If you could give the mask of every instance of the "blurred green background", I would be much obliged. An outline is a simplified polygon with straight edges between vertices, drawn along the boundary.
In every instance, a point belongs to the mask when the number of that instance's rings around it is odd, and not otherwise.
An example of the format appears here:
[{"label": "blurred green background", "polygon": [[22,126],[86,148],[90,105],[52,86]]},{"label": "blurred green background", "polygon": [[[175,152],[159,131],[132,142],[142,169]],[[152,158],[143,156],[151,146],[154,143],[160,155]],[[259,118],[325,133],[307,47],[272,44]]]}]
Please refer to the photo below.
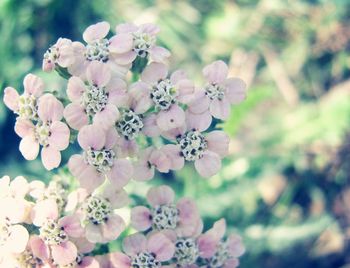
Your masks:
[{"label": "blurred green background", "polygon": [[[193,79],[200,82],[202,66],[220,58],[229,63],[231,76],[239,76],[249,85],[248,98],[244,103],[233,108],[231,117],[224,127],[232,137],[229,157],[225,159],[222,172],[209,180],[200,179],[191,166],[176,174],[170,174],[151,182],[157,184],[164,182],[174,187],[180,197],[184,194],[196,198],[207,227],[220,217],[226,217],[230,231],[238,231],[243,237],[248,252],[241,258],[241,267],[350,267],[350,186],[349,182],[350,156],[350,0],[251,0],[223,1],[195,0],[190,1],[150,0],[107,1],[69,0],[60,1],[48,0],[0,0],[0,78],[1,98],[4,87],[10,85],[22,91],[21,81],[26,73],[32,72],[43,76],[50,90],[65,90],[65,82],[55,74],[45,74],[41,72],[41,59],[46,49],[61,36],[81,41],[83,31],[87,26],[102,20],[108,20],[112,26],[127,21],[157,23],[161,28],[158,42],[173,52],[171,64],[174,69],[180,67],[186,69]],[[8,174],[12,176],[23,174],[30,178],[48,179],[52,175],[46,172],[39,161],[25,162],[18,150],[19,139],[13,132],[15,117],[0,102],[0,175]],[[136,196],[143,193],[147,187],[135,187],[131,185],[128,190],[134,192]],[[65,152],[63,162],[67,161],[70,152]]]}]

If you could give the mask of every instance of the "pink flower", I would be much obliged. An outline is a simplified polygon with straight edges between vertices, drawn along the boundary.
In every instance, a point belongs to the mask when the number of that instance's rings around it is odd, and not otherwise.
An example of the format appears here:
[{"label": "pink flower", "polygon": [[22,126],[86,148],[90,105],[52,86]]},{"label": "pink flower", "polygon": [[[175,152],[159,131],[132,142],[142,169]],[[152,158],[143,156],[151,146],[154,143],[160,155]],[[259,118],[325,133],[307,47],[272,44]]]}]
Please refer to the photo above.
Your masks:
[{"label": "pink flower", "polygon": [[208,83],[201,89],[197,91],[195,99],[189,106],[189,111],[196,114],[202,113],[208,109],[213,117],[224,120],[228,118],[230,111],[230,106],[233,104],[238,104],[246,98],[246,85],[240,78],[227,78],[228,72],[228,66],[222,61],[215,61],[203,69],[203,74]]},{"label": "pink flower", "polygon": [[60,122],[63,115],[63,104],[55,98],[52,94],[44,94],[38,101],[38,118],[35,125],[30,121],[26,119],[19,119],[16,121],[15,130],[18,135],[22,138],[19,149],[24,157],[28,160],[34,160],[38,154],[40,145],[44,147],[41,152],[41,156],[44,167],[48,170],[58,167],[61,161],[61,156],[60,152],[68,147],[70,132],[66,124]]},{"label": "pink flower", "polygon": [[44,88],[44,84],[42,79],[32,74],[29,74],[25,76],[23,83],[24,88],[24,92],[21,96],[14,88],[10,87],[5,88],[4,93],[4,102],[7,107],[15,113],[18,114],[19,119],[32,120],[37,120],[38,116],[38,112],[37,99],[42,95]]},{"label": "pink flower", "polygon": [[[137,26],[131,23],[127,23],[123,24],[120,24],[116,26],[117,35],[111,39],[115,39],[115,45],[114,50],[118,53],[117,60],[119,57],[119,62],[122,58],[126,63],[130,63],[134,61],[136,57],[145,58],[150,57],[151,60],[157,62],[163,62],[170,56],[170,52],[166,49],[162,47],[156,46],[156,37],[160,30],[158,26],[150,23],[144,24]],[[130,39],[132,45],[130,48]]]},{"label": "pink flower", "polygon": [[223,218],[215,223],[213,227],[205,233],[199,236],[197,241],[201,257],[204,258],[209,266],[229,268],[236,267],[239,265],[238,257],[244,254],[245,250],[240,237],[237,235],[231,235],[225,240],[223,240],[225,234],[226,228],[226,223]]},{"label": "pink flower", "polygon": [[147,239],[143,234],[136,233],[125,238],[123,242],[123,247],[125,254],[118,252],[111,253],[111,261],[114,266],[120,268],[145,267],[164,267],[161,262],[166,262],[172,258],[174,254],[174,245],[166,236],[160,233],[151,234]]},{"label": "pink flower", "polygon": [[90,122],[97,124],[106,129],[114,125],[120,115],[116,106],[119,102],[119,98],[125,90],[126,86],[125,82],[118,78],[111,76],[111,73],[107,66],[98,61],[92,61],[86,71],[86,79],[84,80],[78,77],[74,76],[69,79],[67,89],[67,94],[69,99],[72,103],[67,105],[64,110],[64,116],[71,128],[79,130]]},{"label": "pink flower", "polygon": [[154,187],[149,190],[147,194],[147,200],[151,207],[149,208],[142,206],[134,207],[131,212],[131,223],[133,227],[139,231],[145,231],[151,228],[158,231],[165,230],[172,230],[181,236],[191,236],[196,231],[196,227],[201,220],[197,207],[193,200],[186,198],[182,198],[176,203],[174,202],[175,194],[173,190],[169,187],[164,185],[158,187]]},{"label": "pink flower", "polygon": [[186,125],[188,126],[174,129],[163,134],[169,139],[176,140],[177,144],[167,144],[162,149],[168,156],[171,162],[171,169],[177,170],[182,168],[185,160],[194,163],[195,168],[202,177],[207,178],[212,176],[218,173],[221,167],[221,159],[228,154],[229,138],[225,132],[216,130],[212,131],[207,134],[202,133],[208,126],[208,124],[199,120],[196,120],[196,116],[193,118],[189,117]]},{"label": "pink flower", "polygon": [[114,210],[126,206],[129,201],[127,194],[124,190],[114,190],[110,187],[108,187],[101,193],[94,193],[90,195],[86,195],[84,199],[79,201],[77,212],[83,223],[85,233],[84,235],[89,242],[94,243],[107,243],[118,238],[119,236],[124,230],[126,226],[124,221]]},{"label": "pink flower", "polygon": [[75,52],[75,61],[73,65],[68,68],[69,72],[74,75],[79,76],[83,74],[92,61],[98,61],[106,65],[114,73],[121,77],[124,77],[130,66],[129,62],[119,56],[120,53],[129,51],[132,47],[132,37],[124,36],[115,36],[108,40],[106,37],[110,29],[110,24],[104,21],[88,26],[83,34],[83,38],[87,45],[85,46],[81,43],[75,42],[74,46]]},{"label": "pink flower", "polygon": [[32,212],[33,224],[39,227],[39,236],[34,237],[31,242],[31,247],[35,256],[45,261],[52,258],[56,264],[62,265],[66,265],[74,261],[77,256],[77,247],[70,239],[70,237],[81,237],[83,234],[83,230],[80,224],[79,218],[75,215],[71,215],[59,218],[57,205],[53,200],[49,199],[39,202],[35,205]]},{"label": "pink flower", "polygon": [[194,85],[186,76],[183,71],[174,72],[168,79],[168,69],[166,65],[161,63],[152,63],[146,67],[142,74],[140,82],[136,82],[134,86],[146,93],[144,95],[145,99],[139,99],[144,103],[147,99],[148,108],[154,105],[157,111],[157,117],[156,121],[157,125],[161,130],[166,131],[181,126],[185,121],[185,113],[179,104],[181,103],[186,104],[191,101],[194,90]]},{"label": "pink flower", "polygon": [[114,148],[118,135],[115,129],[104,130],[95,125],[89,125],[84,127],[79,131],[78,138],[79,144],[84,151],[82,155],[76,154],[71,157],[68,163],[69,170],[79,181],[81,186],[91,192],[103,183],[106,177],[111,182],[114,187],[119,189],[125,186],[133,175],[133,168],[129,160],[120,158]]},{"label": "pink flower", "polygon": [[53,70],[57,66],[64,68],[66,68],[74,63],[75,58],[74,57],[74,50],[73,45],[71,40],[64,38],[59,38],[56,43],[52,46],[45,52],[42,65],[42,69],[47,72],[49,72]]}]

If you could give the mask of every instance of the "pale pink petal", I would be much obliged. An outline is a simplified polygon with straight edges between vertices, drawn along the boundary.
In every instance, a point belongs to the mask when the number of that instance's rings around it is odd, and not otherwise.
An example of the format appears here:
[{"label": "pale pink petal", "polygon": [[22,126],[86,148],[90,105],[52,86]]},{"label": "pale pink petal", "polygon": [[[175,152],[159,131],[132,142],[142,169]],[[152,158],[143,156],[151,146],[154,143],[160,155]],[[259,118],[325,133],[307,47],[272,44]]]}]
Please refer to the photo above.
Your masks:
[{"label": "pale pink petal", "polygon": [[100,265],[98,261],[93,257],[89,256],[85,256],[85,258],[84,256],[81,263],[80,263],[78,267],[81,268],[100,268]]},{"label": "pale pink petal", "polygon": [[156,121],[157,117],[156,114],[151,114],[142,119],[144,126],[142,130],[142,131],[146,136],[151,137],[155,137],[160,135],[160,130],[157,125]]},{"label": "pale pink petal", "polygon": [[194,200],[193,200],[189,198],[186,197],[182,198],[178,201],[176,206],[179,211],[179,217],[180,223],[194,225],[197,221],[200,216],[199,217],[199,212],[196,204]]},{"label": "pale pink petal", "polygon": [[135,24],[131,23],[123,23],[116,26],[116,32],[119,33],[127,33],[134,32],[138,30],[138,28]]},{"label": "pale pink petal", "polygon": [[33,224],[37,226],[41,226],[47,219],[57,219],[59,214],[58,213],[58,208],[56,202],[52,199],[45,199],[45,200],[37,202],[35,206],[33,208],[31,212],[31,217],[33,221]]},{"label": "pale pink petal", "polygon": [[130,198],[129,200],[128,193],[123,189],[116,189],[112,187],[108,187],[102,191],[104,192],[100,195],[104,198],[109,200],[113,209],[116,209],[121,208],[128,205],[130,202]]},{"label": "pale pink petal", "polygon": [[67,125],[59,121],[56,121],[51,124],[50,129],[50,135],[48,138],[48,142],[51,148],[61,151],[67,148],[69,144],[70,131]]},{"label": "pale pink petal", "polygon": [[21,225],[13,225],[9,227],[9,232],[10,234],[5,243],[6,249],[13,253],[20,253],[24,251],[27,245],[29,239],[29,235],[27,229]]},{"label": "pale pink petal", "polygon": [[101,111],[96,113],[93,119],[94,124],[104,129],[107,129],[114,125],[118,119],[120,115],[119,111],[116,106],[115,106],[111,104],[107,104],[105,108]]},{"label": "pale pink petal", "polygon": [[197,90],[195,93],[193,98],[191,102],[189,103],[188,108],[189,109],[191,113],[200,114],[208,110],[209,109],[210,101],[210,100],[207,95],[206,95],[204,90]]},{"label": "pale pink petal", "polygon": [[93,251],[95,247],[95,244],[90,242],[84,237],[82,236],[83,237],[71,238],[70,239],[76,246],[78,250],[78,252],[83,253],[89,253]]},{"label": "pale pink petal", "polygon": [[185,104],[190,104],[194,98],[194,86],[193,82],[187,79],[184,79],[177,82],[176,85],[178,92],[177,100]]},{"label": "pale pink petal", "polygon": [[166,59],[170,57],[171,54],[170,51],[162,47],[156,46],[152,48],[151,47],[150,54],[151,60],[155,62],[161,62],[161,63],[165,62]]},{"label": "pale pink petal", "polygon": [[70,101],[74,102],[75,101],[80,101],[81,98],[86,89],[86,87],[84,83],[79,77],[73,76],[68,80],[67,89],[67,95]]},{"label": "pale pink petal", "polygon": [[139,233],[136,233],[126,237],[123,242],[123,248],[124,252],[130,256],[136,255],[137,253],[146,251],[147,245],[147,241],[145,236]]},{"label": "pale pink petal", "polygon": [[14,88],[10,87],[6,87],[4,91],[4,96],[3,100],[5,104],[9,109],[13,111],[17,111],[18,109],[18,101],[19,95],[17,91]]},{"label": "pale pink petal", "polygon": [[17,118],[15,125],[15,130],[16,134],[22,138],[26,137],[24,136],[33,135],[34,133],[34,126],[32,122],[33,121],[22,119]]},{"label": "pale pink petal", "polygon": [[167,139],[172,141],[176,141],[177,138],[182,135],[187,131],[187,127],[186,124],[183,124],[182,126],[168,130],[169,131],[162,131],[161,134],[163,137]]},{"label": "pale pink petal", "polygon": [[117,155],[120,157],[130,157],[135,156],[138,152],[138,145],[136,141],[134,140],[127,140],[123,137],[119,137],[117,141],[117,145],[115,147],[116,152],[117,150]]},{"label": "pale pink petal", "polygon": [[117,64],[122,65],[122,66],[131,64],[135,59],[136,59],[137,55],[134,51],[130,51],[122,54],[115,54],[113,55],[113,59]]},{"label": "pale pink petal", "polygon": [[230,139],[228,135],[223,131],[213,131],[209,133],[208,133],[205,138],[207,142],[208,148],[208,150],[217,153],[219,156],[224,157],[228,154],[228,150]]},{"label": "pale pink petal", "polygon": [[88,241],[92,243],[104,243],[108,242],[104,239],[102,232],[102,228],[101,225],[96,225],[92,223],[88,223],[85,227],[85,236]]},{"label": "pale pink petal", "polygon": [[41,156],[42,162],[44,166],[47,170],[51,170],[58,167],[60,165],[61,159],[61,152],[49,146],[47,147],[43,147],[41,151]]},{"label": "pale pink petal", "polygon": [[10,190],[13,196],[15,196],[16,200],[18,198],[24,199],[25,195],[29,192],[30,188],[30,186],[27,180],[22,176],[17,176],[12,182],[11,181]]},{"label": "pale pink petal", "polygon": [[65,107],[64,112],[64,116],[66,120],[70,127],[76,130],[78,130],[89,123],[89,119],[84,109],[84,107],[77,103],[70,103]]},{"label": "pale pink petal", "polygon": [[84,158],[80,155],[74,155],[69,159],[68,166],[70,171],[74,176],[78,178],[81,187],[86,189],[91,192],[94,190],[104,182],[104,176],[98,173],[95,168],[85,163]]},{"label": "pale pink petal", "polygon": [[243,246],[242,240],[240,236],[235,234],[232,234],[228,237],[227,242],[228,248],[230,252],[230,255],[237,258],[243,255],[245,251],[244,244]]},{"label": "pale pink petal", "polygon": [[225,120],[229,117],[230,113],[230,104],[227,99],[227,98],[224,97],[222,100],[215,99],[211,101],[209,109],[213,117],[223,120]]},{"label": "pale pink petal", "polygon": [[156,259],[160,261],[166,261],[172,258],[175,252],[175,247],[171,240],[167,238],[164,234],[160,233],[158,233],[151,235],[148,239],[147,243],[147,247],[148,251],[153,253],[156,255]]},{"label": "pale pink petal", "polygon": [[168,144],[166,145],[165,145],[159,150],[162,150],[167,156],[170,162],[170,169],[175,170],[179,170],[183,168],[185,162],[183,156],[181,156],[180,149],[178,145]]},{"label": "pale pink petal", "polygon": [[105,146],[103,146],[107,149],[112,149],[115,145],[117,141],[118,137],[118,134],[115,128],[113,127],[106,131],[106,137]]},{"label": "pale pink petal", "polygon": [[30,248],[33,253],[34,256],[44,261],[49,259],[50,255],[50,250],[49,248],[39,236],[35,235],[32,235],[29,241]]},{"label": "pale pink petal", "polygon": [[168,68],[165,64],[153,62],[146,67],[141,75],[141,80],[149,84],[152,84],[157,82],[161,79],[167,78],[166,77],[168,73]]},{"label": "pale pink petal", "polygon": [[[114,252],[110,254],[110,259],[113,265],[115,265],[112,267],[125,268],[130,268],[131,266],[131,259],[126,255],[122,253],[118,252]],[[101,267],[102,268],[105,266]]]},{"label": "pale pink petal", "polygon": [[150,97],[150,92],[147,84],[143,82],[140,81],[132,84],[129,91],[130,99],[129,98],[130,106],[136,113],[140,114],[145,112],[151,107],[153,103]]},{"label": "pale pink petal", "polygon": [[186,117],[184,110],[179,106],[175,104],[171,105],[171,106],[169,110],[160,111],[158,114],[157,123],[158,126],[161,130],[166,131],[182,126],[184,124]]},{"label": "pale pink petal", "polygon": [[92,125],[89,125],[82,127],[78,134],[78,139],[79,145],[85,150],[89,150],[87,149],[91,148],[95,150],[100,150],[105,144],[105,131],[98,127],[99,126]]},{"label": "pale pink petal", "polygon": [[92,61],[89,65],[86,71],[86,76],[90,84],[95,85],[99,87],[103,87],[107,85],[111,78],[111,74],[110,70],[107,65],[99,61]]},{"label": "pale pink petal", "polygon": [[129,96],[126,89],[126,85],[125,82],[120,79],[116,78],[112,78],[109,85],[108,96],[108,103],[116,105],[118,107],[127,107]]},{"label": "pale pink petal", "polygon": [[163,151],[159,150],[153,150],[149,158],[149,163],[156,167],[156,169],[160,172],[166,173],[169,172],[170,167],[171,163],[169,159],[165,153]]},{"label": "pale pink petal", "polygon": [[59,220],[59,226],[64,228],[64,230],[69,236],[74,237],[79,237],[83,236],[84,232],[84,230],[81,225],[80,220],[77,215],[72,214],[74,215],[69,215],[64,217]]},{"label": "pale pink petal", "polygon": [[219,60],[220,61],[216,61],[206,66],[203,70],[203,74],[206,79],[211,83],[219,83],[223,82],[226,78],[228,74],[228,66],[223,61]]},{"label": "pale pink petal", "polygon": [[110,24],[104,21],[92,25],[86,28],[86,29],[83,34],[83,38],[85,42],[89,43],[95,40],[99,39],[103,39],[108,33],[110,29]]},{"label": "pale pink petal", "polygon": [[146,23],[139,26],[141,32],[150,34],[151,35],[155,35],[159,33],[160,31],[160,30],[159,26],[156,25],[152,23]]},{"label": "pale pink petal", "polygon": [[44,86],[43,80],[39,77],[35,75],[31,74],[27,74],[24,79],[23,83],[24,87],[24,91],[29,94],[36,96],[34,97],[38,97],[43,94]]},{"label": "pale pink petal", "polygon": [[64,105],[54,96],[51,94],[47,93],[39,98],[38,103],[38,114],[41,120],[46,121],[59,121],[63,116]]},{"label": "pale pink petal", "polygon": [[244,81],[238,78],[230,78],[225,81],[226,89],[225,96],[227,97],[231,104],[237,104],[243,101],[246,97],[246,85]]},{"label": "pale pink petal", "polygon": [[59,245],[55,245],[51,246],[51,251],[52,257],[57,264],[62,265],[67,265],[75,260],[77,256],[77,249],[75,245],[71,242],[69,241],[65,241],[67,242],[62,243]]},{"label": "pale pink petal", "polygon": [[145,231],[151,227],[152,223],[150,210],[146,207],[142,206],[137,206],[131,209],[131,223],[132,227],[139,231]]},{"label": "pale pink petal", "polygon": [[174,72],[173,72],[170,77],[170,79],[173,85],[174,84],[175,84],[180,81],[185,79],[186,81],[188,78],[188,77],[185,71],[183,70],[178,70]]},{"label": "pale pink petal", "polygon": [[126,226],[124,221],[119,215],[113,214],[108,219],[103,225],[102,223],[102,230],[103,236],[106,240],[111,241],[117,239],[124,230]]},{"label": "pale pink petal", "polygon": [[21,141],[19,147],[20,152],[21,152],[25,159],[30,160],[34,160],[37,156],[39,152],[39,144],[35,139],[34,135],[27,135],[29,136],[25,136]]},{"label": "pale pink petal", "polygon": [[169,187],[165,185],[161,185],[163,186],[154,187],[149,190],[147,194],[147,200],[149,204],[153,207],[157,206],[158,205],[166,205],[170,204],[174,202],[175,194],[173,190]]},{"label": "pale pink petal", "polygon": [[224,237],[226,230],[226,223],[225,219],[222,218],[214,223],[213,227],[206,232],[206,234],[212,235],[217,241],[219,241]]},{"label": "pale pink petal", "polygon": [[221,167],[221,160],[218,154],[214,153],[215,152],[206,151],[200,159],[196,160],[194,164],[197,171],[202,177],[207,178],[208,178],[218,173]]},{"label": "pale pink petal", "polygon": [[218,242],[212,235],[204,234],[203,234],[199,236],[197,240],[197,244],[199,249],[199,253],[202,258],[208,258],[212,257],[215,253],[217,248]]},{"label": "pale pink petal", "polygon": [[113,53],[124,53],[130,51],[133,47],[133,38],[132,34],[126,33],[121,33],[114,36],[110,39],[109,51]]},{"label": "pale pink petal", "polygon": [[129,160],[125,159],[116,159],[114,162],[113,166],[108,177],[111,182],[115,188],[119,189],[125,186],[129,181],[133,175],[133,167]]},{"label": "pale pink petal", "polygon": [[191,113],[188,109],[186,112],[187,129],[194,129],[199,131],[202,132],[208,129],[211,124],[212,120],[212,117],[209,111],[203,112],[205,113],[197,114]]},{"label": "pale pink petal", "polygon": [[149,164],[147,161],[141,161],[143,160],[136,162],[133,166],[134,171],[133,175],[133,179],[137,181],[146,181],[152,179],[154,176],[155,171],[155,167],[150,165]]}]

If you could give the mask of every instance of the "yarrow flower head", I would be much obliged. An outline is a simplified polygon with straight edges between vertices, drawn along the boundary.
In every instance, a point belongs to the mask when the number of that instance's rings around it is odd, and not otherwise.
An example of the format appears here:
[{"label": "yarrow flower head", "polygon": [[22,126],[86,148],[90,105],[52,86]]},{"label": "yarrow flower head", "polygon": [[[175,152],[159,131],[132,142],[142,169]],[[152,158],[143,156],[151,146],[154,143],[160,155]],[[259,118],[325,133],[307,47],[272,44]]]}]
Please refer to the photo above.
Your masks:
[{"label": "yarrow flower head", "polygon": [[67,67],[71,66],[74,62],[74,50],[73,43],[71,40],[64,38],[59,38],[56,43],[49,48],[45,53],[43,59],[42,68],[44,71],[49,72],[53,70],[57,67],[67,68]]}]

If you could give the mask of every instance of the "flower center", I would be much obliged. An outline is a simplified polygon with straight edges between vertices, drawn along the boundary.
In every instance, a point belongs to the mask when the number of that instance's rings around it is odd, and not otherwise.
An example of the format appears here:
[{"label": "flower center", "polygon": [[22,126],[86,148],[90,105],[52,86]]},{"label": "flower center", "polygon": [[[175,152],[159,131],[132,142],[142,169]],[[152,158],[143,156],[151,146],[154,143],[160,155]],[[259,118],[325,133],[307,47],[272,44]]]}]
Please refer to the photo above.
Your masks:
[{"label": "flower center", "polygon": [[64,242],[68,240],[68,237],[63,227],[60,227],[57,222],[57,221],[50,219],[48,219],[40,228],[40,236],[44,241],[46,244],[51,245],[59,245]]},{"label": "flower center", "polygon": [[44,146],[48,145],[48,139],[51,134],[50,132],[50,128],[49,123],[45,122],[39,121],[35,127],[34,134],[36,139],[39,143],[40,145]]},{"label": "flower center", "polygon": [[181,148],[181,152],[184,158],[188,161],[194,161],[202,157],[204,152],[205,151],[207,147],[207,143],[204,137],[199,131],[194,130],[190,131],[189,131],[182,136],[178,139],[178,142]]},{"label": "flower center", "polygon": [[82,103],[85,108],[86,113],[91,116],[93,116],[98,112],[102,111],[105,107],[107,105],[108,99],[108,93],[106,92],[104,87],[101,88],[96,85],[87,85],[86,89],[82,96]]},{"label": "flower center", "polygon": [[151,47],[153,47],[156,41],[156,40],[155,36],[152,36],[146,33],[140,32],[136,32],[134,33],[133,34],[133,49],[137,54],[139,56],[143,58],[147,56]]},{"label": "flower center", "polygon": [[131,110],[124,110],[126,111],[122,111],[121,117],[117,123],[116,124],[116,128],[119,134],[120,134],[126,138],[127,140],[131,140],[137,137],[139,133],[142,129],[143,127],[142,117]]},{"label": "flower center", "polygon": [[132,258],[131,265],[132,268],[159,268],[161,267],[161,263],[158,261],[156,259],[154,254],[146,252],[141,252]]},{"label": "flower center", "polygon": [[17,112],[20,117],[24,119],[34,120],[37,119],[37,105],[36,98],[32,95],[26,94],[24,94],[19,97],[18,106],[18,112]]},{"label": "flower center", "polygon": [[153,101],[155,104],[156,108],[163,110],[166,110],[170,108],[171,104],[175,103],[176,93],[176,89],[169,79],[162,79],[156,84],[151,88],[151,91],[150,96]]},{"label": "flower center", "polygon": [[110,203],[108,200],[98,196],[90,196],[85,202],[83,205],[83,210],[85,214],[85,220],[86,222],[90,222],[96,225],[100,224],[108,220],[108,218],[112,212],[112,208]]},{"label": "flower center", "polygon": [[211,100],[218,99],[218,100],[222,100],[225,94],[224,95],[225,88],[217,84],[213,83],[209,84],[208,84],[204,87],[205,93]]},{"label": "flower center", "polygon": [[9,229],[11,224],[10,223],[9,218],[5,217],[7,218],[2,219],[0,223],[0,246],[1,246],[5,244],[7,240],[10,235],[11,234]]},{"label": "flower center", "polygon": [[226,261],[232,257],[230,254],[227,243],[223,242],[220,242],[218,249],[214,256],[209,260],[210,267],[217,268],[221,268],[226,262]]},{"label": "flower center", "polygon": [[56,61],[59,57],[60,56],[59,49],[56,45],[51,46],[45,53],[44,56],[44,60],[45,60],[50,63],[56,63]]},{"label": "flower center", "polygon": [[94,60],[98,61],[107,62],[109,58],[109,43],[108,39],[97,39],[99,40],[95,40],[91,43],[88,43],[86,46],[86,50],[85,55],[87,60],[90,61],[94,61]]},{"label": "flower center", "polygon": [[90,148],[83,153],[86,163],[95,167],[97,171],[102,172],[106,172],[110,170],[113,165],[115,157],[116,157],[115,152],[111,149],[94,150]]},{"label": "flower center", "polygon": [[195,242],[192,238],[181,238],[176,241],[175,246],[175,250],[174,259],[175,257],[177,263],[183,266],[189,265],[195,263],[197,259],[199,256],[199,251],[197,246]]},{"label": "flower center", "polygon": [[30,268],[41,267],[42,263],[43,264],[41,260],[40,259],[35,257],[31,251],[27,250],[26,250],[16,257],[17,262],[19,266],[19,268]]},{"label": "flower center", "polygon": [[179,212],[175,205],[171,203],[171,205],[159,205],[153,208],[152,209],[152,219],[154,227],[159,230],[168,229],[175,229],[179,220]]}]

